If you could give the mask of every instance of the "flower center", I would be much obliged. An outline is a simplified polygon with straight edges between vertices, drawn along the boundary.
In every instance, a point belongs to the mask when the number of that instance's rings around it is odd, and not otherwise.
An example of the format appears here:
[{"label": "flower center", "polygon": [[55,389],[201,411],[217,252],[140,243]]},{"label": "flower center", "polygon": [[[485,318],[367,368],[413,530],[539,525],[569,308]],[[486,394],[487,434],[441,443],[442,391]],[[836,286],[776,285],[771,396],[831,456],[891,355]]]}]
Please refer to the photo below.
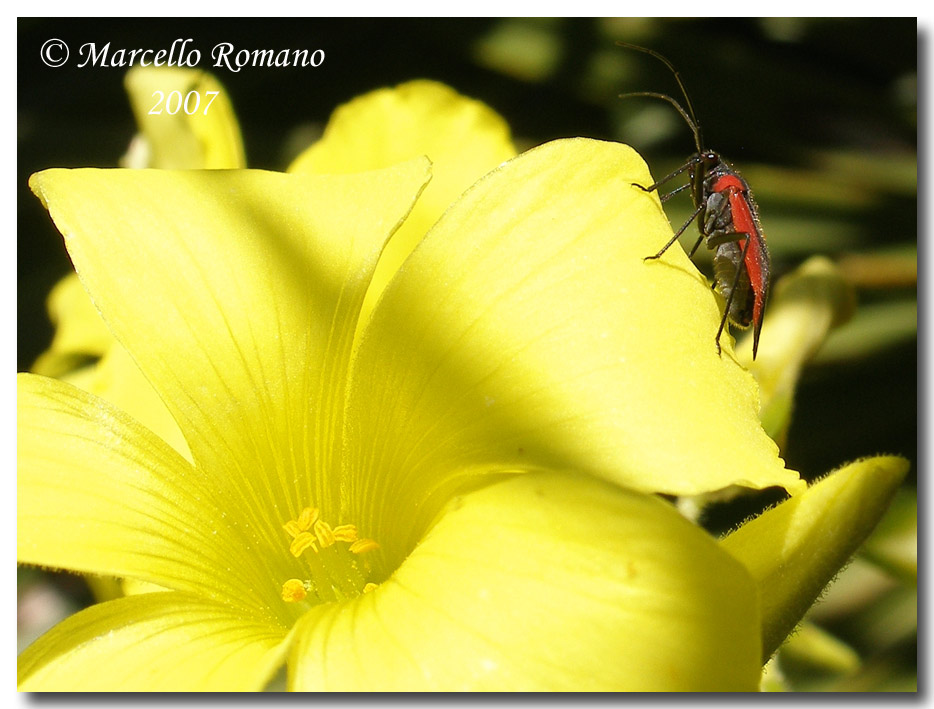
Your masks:
[{"label": "flower center", "polygon": [[352,524],[344,524],[333,527],[321,518],[318,508],[305,507],[296,519],[286,522],[282,527],[292,539],[288,550],[295,557],[307,560],[310,579],[289,579],[282,584],[281,598],[287,602],[300,602],[307,598],[316,602],[329,602],[355,597],[372,589],[375,585],[367,582],[370,566],[361,555],[369,551],[379,548],[379,544],[371,539],[358,537],[357,528]]}]

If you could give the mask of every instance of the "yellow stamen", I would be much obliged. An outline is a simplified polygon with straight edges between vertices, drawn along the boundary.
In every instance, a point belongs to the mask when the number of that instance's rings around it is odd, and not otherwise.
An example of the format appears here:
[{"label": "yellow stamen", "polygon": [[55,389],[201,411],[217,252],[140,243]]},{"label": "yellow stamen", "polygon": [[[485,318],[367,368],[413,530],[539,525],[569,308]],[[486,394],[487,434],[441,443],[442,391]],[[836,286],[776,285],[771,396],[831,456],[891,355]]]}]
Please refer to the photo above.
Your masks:
[{"label": "yellow stamen", "polygon": [[301,601],[308,595],[304,584],[301,580],[292,578],[285,582],[282,586],[281,596],[284,601],[289,602],[297,602]]},{"label": "yellow stamen", "polygon": [[355,554],[361,554],[379,548],[379,544],[371,539],[364,538],[355,540],[350,546],[350,551]]},{"label": "yellow stamen", "polygon": [[353,542],[357,540],[357,530],[355,525],[351,524],[344,525],[340,525],[332,529],[335,540],[347,542]]},{"label": "yellow stamen", "polygon": [[283,527],[288,534],[294,538],[298,536],[312,527],[318,519],[319,513],[318,508],[307,507],[302,510],[297,519],[286,522]]},{"label": "yellow stamen", "polygon": [[319,519],[314,525],[314,532],[319,544],[323,549],[335,543],[335,536],[329,524]]},{"label": "yellow stamen", "polygon": [[294,538],[298,536],[303,530],[296,521],[292,520],[284,524],[283,528],[290,536]]},{"label": "yellow stamen", "polygon": [[289,552],[298,559],[309,548],[316,556],[306,556],[303,561],[310,576],[309,580],[290,579],[282,585],[281,598],[287,602],[298,602],[310,597],[317,603],[324,603],[352,598],[376,589],[376,584],[367,583],[367,577],[371,572],[370,562],[354,556],[379,548],[379,544],[374,539],[358,538],[358,530],[355,524],[341,524],[333,527],[322,518],[318,509],[310,506],[303,508],[295,518],[281,525],[290,538]]},{"label": "yellow stamen", "polygon": [[315,536],[308,532],[300,532],[294,539],[290,545],[289,549],[293,556],[298,557],[307,549],[311,548],[313,552],[317,552],[317,548],[315,545],[316,540]]},{"label": "yellow stamen", "polygon": [[304,531],[310,529],[314,523],[318,520],[319,512],[317,508],[307,507],[302,510],[298,518],[297,522],[303,532]]}]

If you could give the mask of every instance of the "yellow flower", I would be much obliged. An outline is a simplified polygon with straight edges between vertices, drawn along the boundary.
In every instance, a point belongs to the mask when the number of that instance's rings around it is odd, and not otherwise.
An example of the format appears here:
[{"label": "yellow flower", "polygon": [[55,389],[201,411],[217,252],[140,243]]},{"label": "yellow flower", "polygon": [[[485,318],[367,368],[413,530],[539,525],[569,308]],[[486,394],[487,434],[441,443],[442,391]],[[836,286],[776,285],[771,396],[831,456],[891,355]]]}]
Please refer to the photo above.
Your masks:
[{"label": "yellow flower", "polygon": [[[373,284],[386,243],[399,233],[431,175],[425,158],[355,174],[281,174],[257,171],[49,170],[30,180],[63,235],[79,276],[108,325],[158,392],[186,439],[190,461],[113,404],[59,380],[21,373],[18,396],[18,559],[23,563],[138,579],[170,589],[96,604],[61,623],[20,655],[21,690],[260,690],[286,660],[290,690],[398,690],[749,690],[757,688],[764,650],[759,596],[768,592],[751,555],[719,544],[652,493],[697,494],[730,486],[803,488],[758,423],[757,387],[725,341],[721,358],[711,342],[720,318],[715,298],[682,251],[644,262],[672,234],[656,197],[628,187],[652,182],[644,163],[626,146],[574,138],[550,143],[513,159],[484,177],[451,206],[385,282]],[[898,484],[898,462],[874,463],[884,471],[871,492]],[[782,544],[782,535],[766,522],[768,543]],[[381,293],[362,317],[371,286]],[[863,514],[858,527],[872,526],[875,514]],[[856,534],[838,544],[848,554]]]}]

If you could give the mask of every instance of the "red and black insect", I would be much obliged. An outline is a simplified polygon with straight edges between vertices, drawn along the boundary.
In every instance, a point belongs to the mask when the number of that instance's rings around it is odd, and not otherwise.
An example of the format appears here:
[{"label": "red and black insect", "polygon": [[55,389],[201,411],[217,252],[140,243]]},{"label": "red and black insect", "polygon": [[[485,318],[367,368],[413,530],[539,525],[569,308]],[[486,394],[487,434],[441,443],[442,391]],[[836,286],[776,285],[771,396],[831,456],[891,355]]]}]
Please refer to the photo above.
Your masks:
[{"label": "red and black insect", "polygon": [[685,164],[649,187],[634,185],[647,192],[655,191],[684,172],[688,172],[689,182],[662,197],[662,202],[690,187],[695,208],[691,216],[659,251],[645,260],[658,259],[673,245],[692,222],[697,220],[700,236],[689,254],[692,258],[702,241],[713,251],[714,281],[713,286],[726,300],[725,308],[715,339],[718,355],[720,351],[720,338],[728,320],[739,328],[753,327],[753,360],[756,356],[770,280],[770,256],[760,225],[758,211],[746,181],[715,152],[704,148],[700,125],[696,118],[692,104],[678,72],[667,58],[653,50],[625,43],[617,44],[646,53],[663,62],[674,76],[685,100],[687,110],[669,95],[652,92],[638,92],[623,94],[621,98],[643,96],[661,99],[672,105],[687,123],[694,135],[696,151]]}]

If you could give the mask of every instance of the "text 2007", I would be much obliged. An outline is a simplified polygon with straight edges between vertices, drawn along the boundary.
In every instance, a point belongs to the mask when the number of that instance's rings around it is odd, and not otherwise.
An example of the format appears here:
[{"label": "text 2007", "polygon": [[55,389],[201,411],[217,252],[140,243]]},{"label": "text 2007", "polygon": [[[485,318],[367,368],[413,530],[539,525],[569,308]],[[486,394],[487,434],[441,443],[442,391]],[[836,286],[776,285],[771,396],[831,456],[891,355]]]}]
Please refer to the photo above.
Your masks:
[{"label": "text 2007", "polygon": [[[195,90],[189,91],[184,97],[181,92],[176,90],[166,94],[160,90],[155,90],[151,96],[157,100],[150,110],[148,115],[161,115],[164,109],[166,114],[175,115],[182,111],[188,115],[194,115],[199,111],[202,101],[201,93]],[[206,115],[212,103],[220,91],[205,91],[205,103],[202,114]]]}]

